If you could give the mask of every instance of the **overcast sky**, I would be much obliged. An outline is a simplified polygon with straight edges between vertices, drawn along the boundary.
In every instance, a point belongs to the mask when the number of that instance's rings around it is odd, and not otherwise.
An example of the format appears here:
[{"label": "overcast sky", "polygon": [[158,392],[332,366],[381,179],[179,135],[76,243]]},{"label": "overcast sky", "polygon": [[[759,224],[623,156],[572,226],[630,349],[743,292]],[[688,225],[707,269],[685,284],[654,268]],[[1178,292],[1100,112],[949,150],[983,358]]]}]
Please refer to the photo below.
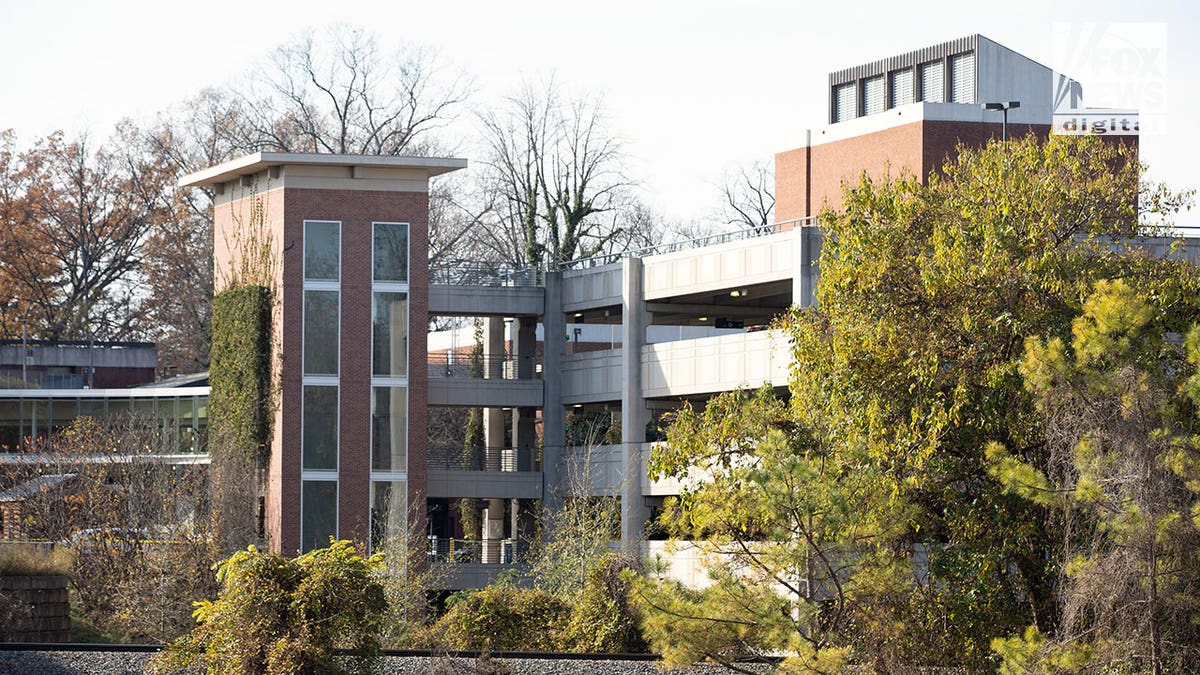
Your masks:
[{"label": "overcast sky", "polygon": [[[1200,139],[1200,13],[1191,2],[1109,2],[1105,1],[905,2],[668,1],[542,2],[469,2],[458,0],[359,2],[355,0],[215,3],[0,0],[0,129],[14,128],[23,144],[56,129],[106,136],[116,120],[128,116],[141,121],[207,87],[236,79],[273,47],[306,28],[346,21],[374,31],[387,43],[414,42],[438,49],[445,60],[473,76],[479,88],[472,102],[481,107],[527,82],[553,77],[568,90],[603,94],[612,129],[624,140],[633,176],[640,181],[646,201],[671,218],[696,219],[714,211],[722,171],[802,145],[805,129],[825,124],[828,72],[978,32],[1084,83],[1086,104],[1133,107],[1139,102],[1088,99],[1089,81],[1103,84],[1093,91],[1118,92],[1158,107],[1167,131],[1141,138],[1142,155],[1155,177],[1181,189],[1200,186],[1197,164]],[[1080,34],[1104,37],[1111,59],[1079,57]],[[1195,211],[1184,222],[1200,226]]]}]

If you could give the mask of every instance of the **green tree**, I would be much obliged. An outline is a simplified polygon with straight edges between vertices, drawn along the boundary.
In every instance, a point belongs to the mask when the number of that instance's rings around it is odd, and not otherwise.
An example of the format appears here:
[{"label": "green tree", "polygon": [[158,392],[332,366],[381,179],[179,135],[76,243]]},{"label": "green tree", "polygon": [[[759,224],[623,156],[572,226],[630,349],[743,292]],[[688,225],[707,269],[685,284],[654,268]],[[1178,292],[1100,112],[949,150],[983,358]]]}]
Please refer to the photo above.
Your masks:
[{"label": "green tree", "polygon": [[1045,420],[1051,456],[1048,465],[1040,469],[1011,455],[997,444],[989,448],[994,473],[1013,491],[1058,511],[1068,528],[1061,554],[1062,586],[1060,631],[1050,641],[1033,632],[1020,642],[1036,645],[1031,659],[1015,659],[1012,641],[996,644],[1012,672],[1051,671],[1062,664],[1101,663],[1141,672],[1183,672],[1200,657],[1200,594],[1200,535],[1195,522],[1200,510],[1200,423],[1197,413],[1200,353],[1200,329],[1193,328],[1185,344],[1167,337],[1176,330],[1172,296],[1144,294],[1121,280],[1100,280],[1072,326],[1072,340],[1029,338],[1020,370]]},{"label": "green tree", "polygon": [[368,673],[373,671],[380,653],[380,636],[386,615],[385,591],[377,574],[382,565],[382,556],[362,557],[349,541],[337,541],[328,546],[291,559],[249,547],[215,566],[221,587],[217,600],[198,602],[195,615],[198,625],[188,634],[173,642],[155,662],[156,672],[175,672],[188,667],[199,667],[212,674]]},{"label": "green tree", "polygon": [[[1192,264],[1112,243],[1145,234],[1144,212],[1181,203],[1160,190],[1138,193],[1140,168],[1127,146],[1088,138],[1025,139],[965,149],[923,184],[911,176],[862,181],[846,189],[843,211],[821,215],[824,238],[817,308],[793,312],[783,326],[793,348],[789,405],[728,397],[695,425],[686,418],[654,461],[655,473],[691,480],[669,525],[701,542],[717,558],[715,593],[726,599],[692,607],[671,607],[668,589],[644,591],[650,613],[679,613],[703,627],[735,617],[763,648],[796,651],[796,668],[819,668],[829,650],[845,650],[846,659],[887,669],[902,664],[962,664],[975,668],[992,667],[990,640],[1033,625],[1050,636],[1058,630],[1057,568],[1066,524],[1047,506],[1010,491],[990,472],[989,443],[998,442],[1031,466],[1045,468],[1052,456],[1041,414],[1019,371],[1028,335],[1067,336],[1096,280],[1121,278],[1150,295],[1172,299],[1172,319],[1185,326],[1195,319],[1200,277]],[[686,649],[687,631],[662,632],[653,643],[659,650]],[[776,580],[769,591],[744,581],[747,569]],[[776,614],[759,617],[763,597],[774,598]]]}]

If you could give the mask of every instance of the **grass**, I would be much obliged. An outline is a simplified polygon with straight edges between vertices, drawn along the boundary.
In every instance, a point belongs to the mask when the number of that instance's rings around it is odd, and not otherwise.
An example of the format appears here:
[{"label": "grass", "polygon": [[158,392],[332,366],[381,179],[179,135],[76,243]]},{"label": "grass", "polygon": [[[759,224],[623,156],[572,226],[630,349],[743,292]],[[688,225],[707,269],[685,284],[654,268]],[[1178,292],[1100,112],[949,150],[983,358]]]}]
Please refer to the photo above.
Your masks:
[{"label": "grass", "polygon": [[0,549],[0,575],[9,576],[44,576],[69,574],[74,562],[74,555],[69,549],[56,546],[47,551],[45,547],[34,545],[8,545]]}]

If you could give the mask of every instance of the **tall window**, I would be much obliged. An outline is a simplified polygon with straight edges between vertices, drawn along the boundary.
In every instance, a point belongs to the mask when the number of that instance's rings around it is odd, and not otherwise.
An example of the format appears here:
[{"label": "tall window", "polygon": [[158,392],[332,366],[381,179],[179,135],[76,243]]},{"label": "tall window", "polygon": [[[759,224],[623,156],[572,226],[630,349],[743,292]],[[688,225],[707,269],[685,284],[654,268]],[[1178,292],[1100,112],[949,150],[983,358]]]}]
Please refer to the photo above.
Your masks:
[{"label": "tall window", "polygon": [[944,73],[944,65],[942,61],[935,61],[920,65],[921,84],[921,101],[936,103],[945,102]]},{"label": "tall window", "polygon": [[337,538],[338,454],[339,450],[340,282],[341,223],[332,221],[304,221],[304,248],[301,451],[301,552],[328,546],[330,536]]},{"label": "tall window", "polygon": [[405,541],[407,530],[406,494],[408,459],[408,397],[407,393],[409,316],[409,227],[407,223],[373,223],[372,299],[371,480],[372,521],[371,526],[372,549],[378,551]]}]

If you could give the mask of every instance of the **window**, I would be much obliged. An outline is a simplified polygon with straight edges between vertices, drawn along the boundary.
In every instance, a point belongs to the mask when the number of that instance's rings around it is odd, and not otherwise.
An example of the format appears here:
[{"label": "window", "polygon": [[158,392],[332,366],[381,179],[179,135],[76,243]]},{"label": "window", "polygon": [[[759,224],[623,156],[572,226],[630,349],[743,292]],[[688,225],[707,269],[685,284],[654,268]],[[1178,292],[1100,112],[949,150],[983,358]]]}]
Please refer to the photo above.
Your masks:
[{"label": "window", "polygon": [[913,71],[909,69],[895,71],[892,73],[890,94],[889,95],[889,108],[892,108],[913,102]]},{"label": "window", "polygon": [[374,386],[372,390],[371,421],[372,435],[372,471],[406,472],[407,448],[407,404],[406,387],[388,387]]},{"label": "window", "polygon": [[335,290],[306,290],[304,292],[304,327],[303,370],[305,375],[338,375],[339,361],[339,292]]},{"label": "window", "polygon": [[408,225],[403,223],[374,223],[373,265],[373,279],[377,282],[389,282],[408,283]]},{"label": "window", "polygon": [[834,97],[834,122],[842,122],[857,117],[856,100],[856,86],[854,82],[849,83],[835,86],[833,91]]},{"label": "window", "polygon": [[373,325],[372,337],[373,345],[373,375],[387,377],[407,377],[407,336],[408,308],[407,293],[399,292],[374,292],[372,305]]},{"label": "window", "polygon": [[304,279],[309,280],[337,281],[340,277],[340,222],[304,221]]},{"label": "window", "polygon": [[884,76],[877,76],[864,80],[863,85],[864,111],[864,115],[871,115],[880,113],[884,111]]},{"label": "window", "polygon": [[935,61],[920,65],[921,85],[921,101],[936,103],[944,102],[945,98],[944,77],[944,65],[942,61]]},{"label": "window", "polygon": [[301,500],[301,534],[300,551],[305,552],[326,547],[330,544],[330,537],[337,538],[338,530],[337,524],[338,504],[338,485],[336,481],[326,480],[303,480]]},{"label": "window", "polygon": [[338,465],[338,386],[316,386],[304,385],[303,390],[302,417],[302,470],[336,470]]},{"label": "window", "polygon": [[974,52],[968,52],[950,57],[951,89],[951,102],[958,103],[972,103],[976,102],[975,56]]},{"label": "window", "polygon": [[407,526],[407,506],[406,481],[371,481],[371,553],[399,550],[403,551],[406,544]]}]

